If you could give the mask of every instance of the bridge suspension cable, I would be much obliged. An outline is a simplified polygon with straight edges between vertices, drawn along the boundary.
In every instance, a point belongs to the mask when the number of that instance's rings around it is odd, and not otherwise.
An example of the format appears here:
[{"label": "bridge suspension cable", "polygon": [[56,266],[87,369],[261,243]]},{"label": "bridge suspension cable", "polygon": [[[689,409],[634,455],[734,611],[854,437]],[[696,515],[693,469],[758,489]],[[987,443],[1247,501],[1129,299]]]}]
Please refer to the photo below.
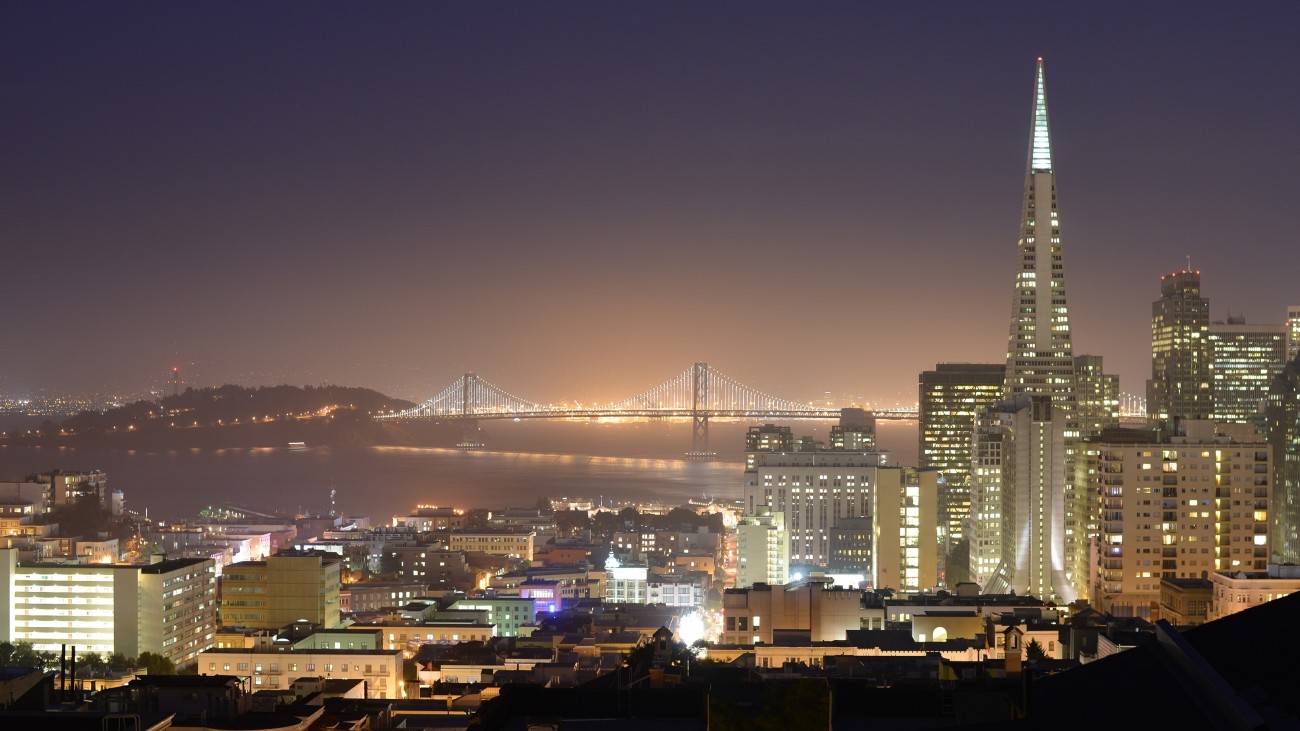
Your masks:
[{"label": "bridge suspension cable", "polygon": [[549,407],[518,397],[471,373],[466,374],[421,404],[404,411],[382,417],[387,418],[470,417],[482,415],[507,415],[519,413],[533,413],[549,410]]},{"label": "bridge suspension cable", "polygon": [[610,411],[647,411],[652,410],[675,411],[715,411],[763,413],[812,411],[810,405],[770,395],[743,384],[704,363],[696,363],[669,380],[631,397],[608,405]]}]

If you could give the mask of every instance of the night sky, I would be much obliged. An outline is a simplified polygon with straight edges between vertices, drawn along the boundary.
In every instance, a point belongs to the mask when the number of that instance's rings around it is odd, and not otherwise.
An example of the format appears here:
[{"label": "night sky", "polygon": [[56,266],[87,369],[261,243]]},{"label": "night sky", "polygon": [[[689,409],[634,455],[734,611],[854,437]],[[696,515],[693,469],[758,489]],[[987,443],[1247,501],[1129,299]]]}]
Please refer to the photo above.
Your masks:
[{"label": "night sky", "polygon": [[468,371],[534,401],[615,400],[672,377],[696,360],[780,397],[889,404],[915,401],[917,373],[944,361],[1000,362],[1005,356],[1035,57],[1044,56],[1076,354],[1102,354],[1126,392],[1142,393],[1150,370],[1150,309],[1162,275],[1190,264],[1201,271],[1212,317],[1278,323],[1300,299],[1300,83],[1300,3],[786,2],[387,2],[8,2],[0,5],[0,217],[6,297],[0,311],[0,392],[143,390],[161,385],[174,364],[192,386],[338,383],[421,400]]}]

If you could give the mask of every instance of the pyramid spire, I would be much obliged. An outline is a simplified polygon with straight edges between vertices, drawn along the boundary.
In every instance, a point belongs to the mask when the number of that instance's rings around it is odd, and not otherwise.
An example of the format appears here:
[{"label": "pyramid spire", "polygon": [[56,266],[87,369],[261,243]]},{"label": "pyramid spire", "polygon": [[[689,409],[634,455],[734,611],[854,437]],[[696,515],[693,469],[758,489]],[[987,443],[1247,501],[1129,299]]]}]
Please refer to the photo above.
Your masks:
[{"label": "pyramid spire", "polygon": [[1052,171],[1050,136],[1045,86],[1044,62],[1042,57],[1037,58],[1035,89],[1032,116],[1032,133],[1029,160],[1029,172]]}]

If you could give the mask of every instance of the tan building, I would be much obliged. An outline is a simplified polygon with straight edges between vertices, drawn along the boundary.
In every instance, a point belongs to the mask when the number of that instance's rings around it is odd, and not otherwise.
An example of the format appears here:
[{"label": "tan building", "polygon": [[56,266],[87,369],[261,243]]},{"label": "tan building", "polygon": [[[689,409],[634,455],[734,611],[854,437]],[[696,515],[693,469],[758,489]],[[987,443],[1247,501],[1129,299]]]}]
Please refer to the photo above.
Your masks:
[{"label": "tan building", "polygon": [[1197,626],[1208,621],[1208,609],[1211,602],[1213,586],[1209,579],[1174,579],[1161,580],[1161,593],[1159,619],[1163,619],[1177,627],[1188,627]]},{"label": "tan building", "polygon": [[1089,492],[1099,516],[1098,558],[1091,602],[1104,613],[1155,619],[1161,605],[1161,579],[1199,579],[1217,572],[1264,571],[1270,556],[1269,517],[1272,474],[1268,447],[1247,426],[1185,421],[1186,435],[1159,440],[1148,430],[1112,430],[1080,444],[1087,457]]},{"label": "tan building", "polygon": [[832,587],[829,578],[814,577],[799,582],[776,586],[757,584],[747,589],[729,589],[724,592],[723,601],[724,629],[721,644],[751,645],[759,642],[772,644],[775,634],[784,631],[802,632],[809,642],[844,640],[848,630],[861,629],[862,623],[861,590]]},{"label": "tan building", "polygon": [[745,588],[760,583],[779,585],[787,583],[789,576],[789,537],[785,525],[785,511],[773,511],[768,505],[757,505],[755,514],[747,514],[741,517],[735,529],[737,549],[736,577],[735,584],[736,588]]},{"label": "tan building", "polygon": [[215,563],[209,559],[160,560],[152,564],[18,564],[18,549],[0,549],[0,642],[30,641],[37,651],[60,652],[63,645],[76,645],[79,652],[97,652],[104,656],[116,653],[135,658],[144,651],[163,655],[182,668],[192,663],[199,652],[211,646],[216,629],[215,606]]},{"label": "tan building", "polygon": [[448,548],[452,551],[476,552],[527,560],[532,560],[536,533],[532,531],[520,532],[509,530],[482,530],[473,532],[465,531],[452,532],[448,538],[449,543]]},{"label": "tan building", "polygon": [[298,621],[305,621],[328,628],[340,626],[340,579],[341,559],[336,555],[318,551],[282,551],[262,561],[248,561],[232,564],[224,570],[221,581],[221,609],[220,620],[223,625],[239,625],[252,628],[277,629]]},{"label": "tan building", "polygon": [[873,536],[871,582],[876,588],[892,588],[907,593],[935,588],[939,582],[940,541],[939,537],[939,479],[942,473],[939,469],[903,467],[871,467],[867,475],[869,483],[875,487],[871,495]]},{"label": "tan building", "polygon": [[406,697],[402,673],[403,659],[401,650],[294,649],[290,647],[268,648],[232,648],[207,650],[198,656],[198,672],[205,675],[235,675],[245,681],[252,690],[291,688],[299,678],[316,677],[365,681],[365,698],[398,699]]},{"label": "tan building", "polygon": [[1264,571],[1248,572],[1216,572],[1209,577],[1212,587],[1212,594],[1207,620],[1212,621],[1241,611],[1300,591],[1300,566],[1268,564]]}]

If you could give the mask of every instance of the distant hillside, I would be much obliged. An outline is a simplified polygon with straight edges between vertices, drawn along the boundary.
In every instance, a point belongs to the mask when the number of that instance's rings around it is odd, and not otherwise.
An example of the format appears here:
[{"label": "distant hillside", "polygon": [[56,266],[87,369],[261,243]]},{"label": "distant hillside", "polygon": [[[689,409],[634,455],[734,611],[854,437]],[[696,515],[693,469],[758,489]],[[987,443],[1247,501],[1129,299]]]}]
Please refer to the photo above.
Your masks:
[{"label": "distant hillside", "polygon": [[415,404],[365,388],[334,386],[307,387],[281,386],[250,388],[230,385],[213,388],[193,389],[155,401],[140,401],[107,411],[84,411],[59,423],[46,422],[33,434],[8,433],[10,443],[169,448],[194,447],[281,446],[298,440],[314,445],[352,445],[389,444],[440,446],[455,443],[461,433],[460,425],[429,423],[401,425],[373,421],[373,415],[408,408]]}]

